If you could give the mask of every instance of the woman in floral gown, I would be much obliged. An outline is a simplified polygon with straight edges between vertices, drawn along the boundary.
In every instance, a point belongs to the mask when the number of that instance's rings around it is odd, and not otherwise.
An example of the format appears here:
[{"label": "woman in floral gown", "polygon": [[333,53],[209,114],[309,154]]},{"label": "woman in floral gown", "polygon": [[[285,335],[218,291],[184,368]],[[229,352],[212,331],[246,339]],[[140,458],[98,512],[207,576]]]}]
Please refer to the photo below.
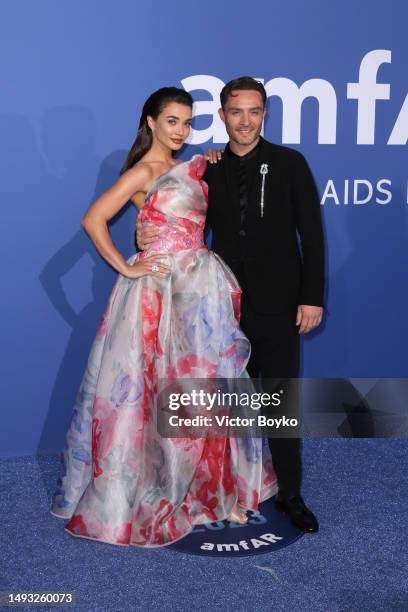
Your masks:
[{"label": "woman in floral gown", "polygon": [[[260,439],[252,439],[250,446],[245,439],[226,437],[164,438],[158,433],[156,407],[158,379],[236,378],[244,376],[251,346],[239,327],[241,289],[229,268],[216,254],[208,250],[203,240],[207,202],[207,187],[202,178],[207,163],[202,155],[194,155],[191,160],[177,163],[172,157],[182,146],[189,132],[192,116],[192,97],[183,90],[171,87],[158,90],[145,102],[137,136],[117,182],[94,202],[81,222],[100,253],[119,272],[91,349],[87,366],[76,400],[65,446],[61,454],[61,473],[52,502],[51,514],[69,520],[64,528],[72,535],[114,544],[156,547],[172,543],[190,533],[194,525],[227,519],[242,523],[246,521],[246,510],[256,510],[260,502],[278,492],[269,450]],[[112,243],[107,223],[130,199],[139,210],[143,223],[160,227],[159,237],[146,251],[133,255],[126,261]]]}]

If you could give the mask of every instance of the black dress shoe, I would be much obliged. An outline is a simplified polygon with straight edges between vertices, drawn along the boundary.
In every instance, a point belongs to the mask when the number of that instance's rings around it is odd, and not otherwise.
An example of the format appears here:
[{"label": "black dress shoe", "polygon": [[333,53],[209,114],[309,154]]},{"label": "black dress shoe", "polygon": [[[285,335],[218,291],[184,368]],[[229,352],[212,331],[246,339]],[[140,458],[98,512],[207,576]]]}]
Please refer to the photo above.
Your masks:
[{"label": "black dress shoe", "polygon": [[275,502],[275,506],[277,510],[288,514],[293,524],[304,532],[317,532],[319,527],[318,522],[314,514],[308,509],[300,495],[297,495],[286,498],[278,492]]}]

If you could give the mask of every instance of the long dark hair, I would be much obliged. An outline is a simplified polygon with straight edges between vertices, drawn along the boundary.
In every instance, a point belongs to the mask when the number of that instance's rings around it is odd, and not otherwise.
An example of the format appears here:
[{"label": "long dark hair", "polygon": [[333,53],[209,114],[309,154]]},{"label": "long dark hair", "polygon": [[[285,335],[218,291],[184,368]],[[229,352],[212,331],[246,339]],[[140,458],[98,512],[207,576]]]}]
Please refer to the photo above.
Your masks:
[{"label": "long dark hair", "polygon": [[147,122],[147,116],[151,116],[155,120],[166,105],[172,102],[183,104],[192,108],[193,104],[193,99],[191,95],[183,89],[175,87],[163,87],[151,94],[145,103],[143,107],[136,138],[127,156],[127,158],[120,172],[122,174],[138,162],[148,151],[152,145],[153,137],[152,132]]}]

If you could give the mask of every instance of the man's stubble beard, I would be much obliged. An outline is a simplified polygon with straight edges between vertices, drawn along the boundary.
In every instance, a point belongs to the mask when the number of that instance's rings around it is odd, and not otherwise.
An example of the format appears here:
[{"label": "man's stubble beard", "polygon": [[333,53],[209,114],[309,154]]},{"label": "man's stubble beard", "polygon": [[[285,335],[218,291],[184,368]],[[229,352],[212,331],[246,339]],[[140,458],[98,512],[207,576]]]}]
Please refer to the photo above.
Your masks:
[{"label": "man's stubble beard", "polygon": [[235,134],[233,131],[229,132],[227,131],[228,135],[231,141],[242,146],[250,146],[256,142],[259,139],[261,130],[257,131],[255,131],[253,136],[250,140],[240,139],[239,134]]}]

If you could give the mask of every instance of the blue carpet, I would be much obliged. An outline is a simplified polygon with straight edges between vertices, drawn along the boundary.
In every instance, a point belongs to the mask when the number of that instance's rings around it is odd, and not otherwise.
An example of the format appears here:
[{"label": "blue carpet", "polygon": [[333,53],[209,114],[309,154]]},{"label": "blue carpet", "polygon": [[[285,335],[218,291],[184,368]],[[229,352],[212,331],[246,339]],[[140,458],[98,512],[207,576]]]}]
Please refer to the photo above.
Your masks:
[{"label": "blue carpet", "polygon": [[119,547],[73,538],[63,530],[63,521],[48,514],[49,500],[59,472],[59,460],[56,455],[9,459],[0,461],[1,479],[1,555],[0,590],[76,592],[77,606],[28,606],[15,608],[21,610],[70,610],[91,611],[166,610],[172,607],[177,611],[192,610],[262,611],[387,612],[408,610],[407,565],[408,519],[407,440],[355,439],[310,439],[303,442],[304,480],[302,495],[319,518],[320,530],[318,534],[306,534],[289,546],[258,556],[231,558],[199,557],[165,549],[143,550],[133,547]]}]

